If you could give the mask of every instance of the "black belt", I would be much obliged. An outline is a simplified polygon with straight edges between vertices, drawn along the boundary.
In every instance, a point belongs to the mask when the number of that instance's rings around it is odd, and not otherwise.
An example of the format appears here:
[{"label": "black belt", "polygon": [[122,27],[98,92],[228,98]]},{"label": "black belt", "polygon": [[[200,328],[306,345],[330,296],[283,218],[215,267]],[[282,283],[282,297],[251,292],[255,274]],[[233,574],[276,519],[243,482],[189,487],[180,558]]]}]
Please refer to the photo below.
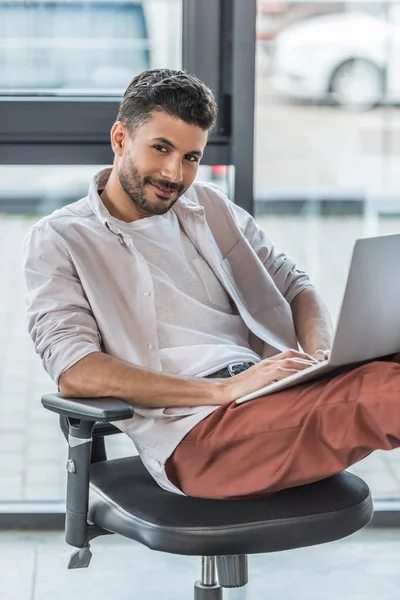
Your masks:
[{"label": "black belt", "polygon": [[255,364],[251,362],[238,362],[236,363],[231,363],[226,367],[216,372],[205,377],[207,378],[228,378],[233,376],[246,370]]}]

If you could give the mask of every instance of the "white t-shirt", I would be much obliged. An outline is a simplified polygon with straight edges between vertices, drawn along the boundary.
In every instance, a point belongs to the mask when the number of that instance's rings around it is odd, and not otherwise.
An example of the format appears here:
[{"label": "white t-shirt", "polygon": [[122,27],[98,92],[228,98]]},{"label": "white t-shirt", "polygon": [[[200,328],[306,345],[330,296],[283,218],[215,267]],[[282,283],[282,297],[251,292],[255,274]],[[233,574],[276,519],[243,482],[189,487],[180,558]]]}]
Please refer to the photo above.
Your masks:
[{"label": "white t-shirt", "polygon": [[128,223],[114,219],[118,227],[131,235],[135,248],[146,260],[153,279],[157,319],[157,329],[162,369],[164,373],[194,376],[204,376],[214,372],[233,362],[245,361],[257,363],[261,359],[250,347],[248,341],[249,331],[228,294],[208,264],[202,257],[182,229],[174,211],[170,210],[163,215],[157,215]]}]

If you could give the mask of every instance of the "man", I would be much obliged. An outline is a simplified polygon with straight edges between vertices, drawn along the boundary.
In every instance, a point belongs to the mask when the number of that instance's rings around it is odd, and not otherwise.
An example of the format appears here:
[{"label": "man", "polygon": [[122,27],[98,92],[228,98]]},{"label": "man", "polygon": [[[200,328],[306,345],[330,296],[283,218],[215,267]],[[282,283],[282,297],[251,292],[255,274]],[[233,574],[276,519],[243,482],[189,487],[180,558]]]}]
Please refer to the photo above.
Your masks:
[{"label": "man", "polygon": [[399,445],[400,423],[398,416],[400,365],[389,357],[346,372],[237,405],[237,398],[306,367],[327,354],[334,336],[328,311],[307,277],[287,256],[278,252],[250,215],[232,203],[213,185],[193,182],[217,113],[212,92],[196,78],[181,71],[155,70],[136,76],[125,92],[116,122],[111,129],[111,142],[115,157],[112,167],[96,175],[85,198],[54,212],[31,228],[22,244],[27,291],[29,330],[45,368],[65,396],[82,397],[117,396],[134,407],[134,418],[116,424],[131,437],[146,467],[158,483],[168,491],[200,497],[231,498],[255,496],[321,479],[342,470],[377,448],[392,448]]}]

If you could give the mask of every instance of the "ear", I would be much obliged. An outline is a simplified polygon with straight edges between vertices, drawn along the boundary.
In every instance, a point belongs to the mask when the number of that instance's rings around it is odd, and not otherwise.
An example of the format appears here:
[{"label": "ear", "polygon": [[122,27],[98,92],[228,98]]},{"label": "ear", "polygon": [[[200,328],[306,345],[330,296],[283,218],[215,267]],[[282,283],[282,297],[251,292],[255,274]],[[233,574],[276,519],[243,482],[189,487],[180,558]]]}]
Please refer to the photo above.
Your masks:
[{"label": "ear", "polygon": [[119,156],[123,155],[126,142],[129,135],[126,126],[120,121],[116,121],[113,126],[110,133],[111,144],[115,155]]}]

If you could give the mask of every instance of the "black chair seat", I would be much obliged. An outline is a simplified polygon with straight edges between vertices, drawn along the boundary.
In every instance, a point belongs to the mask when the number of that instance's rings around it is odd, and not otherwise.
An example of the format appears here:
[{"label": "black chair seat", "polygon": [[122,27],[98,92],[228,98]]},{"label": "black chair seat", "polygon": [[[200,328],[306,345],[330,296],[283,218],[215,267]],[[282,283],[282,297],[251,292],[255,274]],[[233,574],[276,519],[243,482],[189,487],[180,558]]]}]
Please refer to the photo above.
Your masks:
[{"label": "black chair seat", "polygon": [[369,489],[365,483],[355,475],[345,472],[313,484],[285,490],[261,499],[226,501],[191,498],[170,493],[161,489],[148,473],[138,456],[92,464],[89,509],[88,518],[94,523],[107,530],[138,541],[150,548],[175,554],[212,556],[263,553],[309,546],[339,539],[355,532],[368,523],[374,513]]}]

